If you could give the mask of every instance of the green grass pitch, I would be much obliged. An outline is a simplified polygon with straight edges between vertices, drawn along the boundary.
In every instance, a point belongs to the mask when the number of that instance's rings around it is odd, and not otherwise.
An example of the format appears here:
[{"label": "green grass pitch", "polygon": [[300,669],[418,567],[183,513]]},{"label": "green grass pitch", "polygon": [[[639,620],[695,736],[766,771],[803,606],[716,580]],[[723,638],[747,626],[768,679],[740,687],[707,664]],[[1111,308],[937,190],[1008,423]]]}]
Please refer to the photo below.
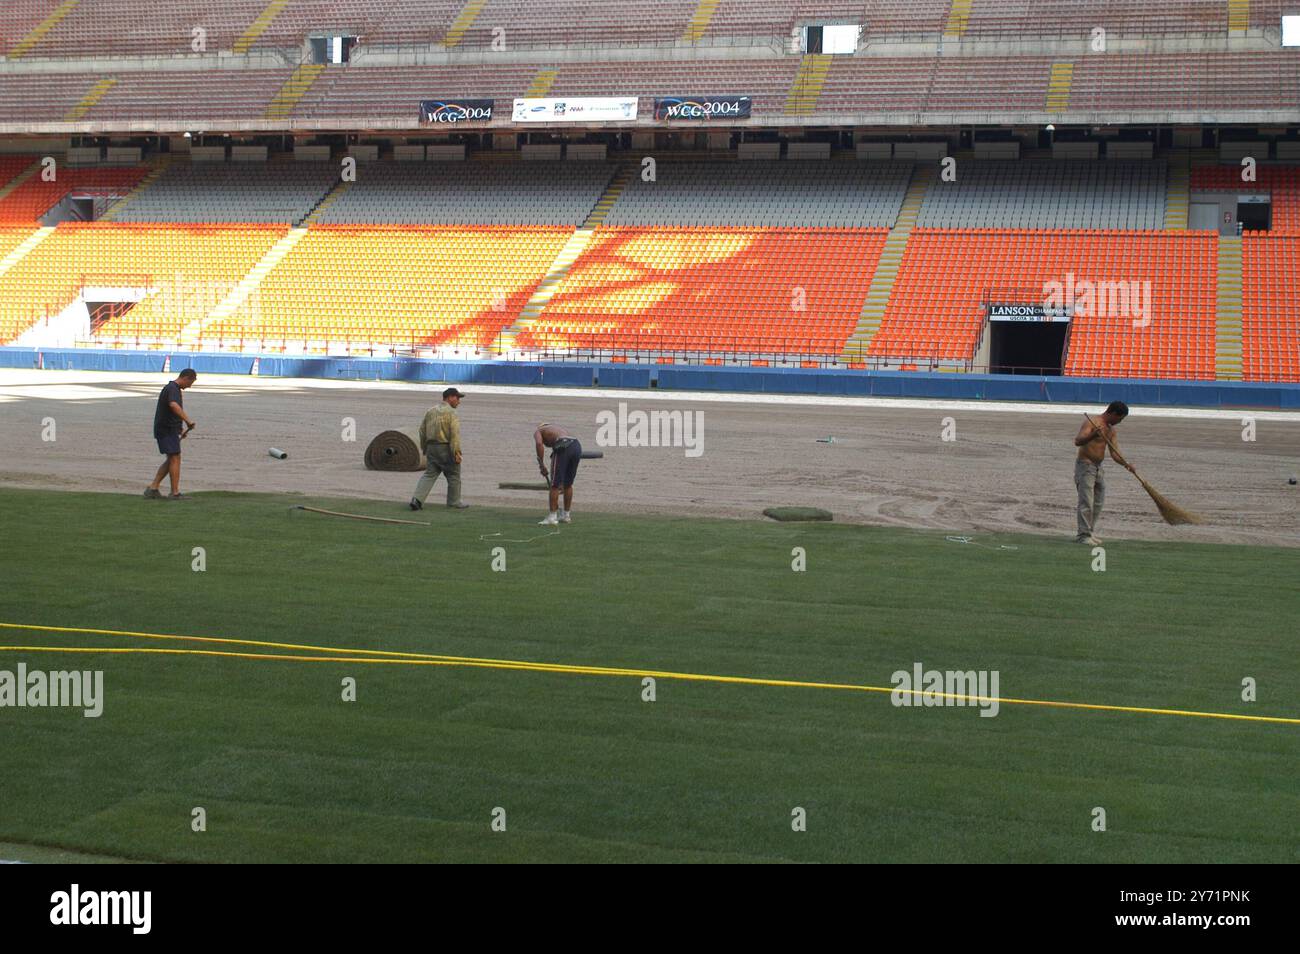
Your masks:
[{"label": "green grass pitch", "polygon": [[[641,678],[477,668],[223,659],[198,656],[54,654],[0,650],[0,669],[103,669],[106,699],[102,718],[86,719],[78,710],[0,708],[0,857],[48,860],[63,854],[149,861],[836,861],[1283,862],[1300,860],[1300,725],[1004,705],[993,719],[972,708],[899,708],[884,693],[658,680],[655,702],[643,702]],[[396,503],[213,493],[177,504],[127,496],[0,490],[2,621],[492,658],[886,686],[899,668],[998,670],[1000,696],[1300,718],[1300,656],[1294,644],[1296,553],[1279,549],[1108,542],[1105,572],[1094,572],[1089,549],[1042,536],[977,536],[1000,550],[951,542],[943,534],[855,526],[619,516],[582,512],[557,535],[538,539],[537,510],[404,511]],[[238,648],[115,637],[0,630],[0,645]],[[431,522],[430,528],[373,524],[294,511],[294,503]],[[207,810],[207,832],[190,831],[194,807]],[[341,700],[343,677],[357,679],[357,702]],[[1241,701],[1244,678],[1257,680],[1258,702]],[[792,547],[806,549],[807,571],[792,571]],[[493,546],[505,547],[506,571],[492,570]],[[1107,831],[1092,831],[1093,808],[1105,808]],[[192,571],[193,547],[205,548],[206,571]],[[792,831],[793,809],[806,810],[807,831]],[[505,809],[506,831],[492,831],[493,809]]]}]

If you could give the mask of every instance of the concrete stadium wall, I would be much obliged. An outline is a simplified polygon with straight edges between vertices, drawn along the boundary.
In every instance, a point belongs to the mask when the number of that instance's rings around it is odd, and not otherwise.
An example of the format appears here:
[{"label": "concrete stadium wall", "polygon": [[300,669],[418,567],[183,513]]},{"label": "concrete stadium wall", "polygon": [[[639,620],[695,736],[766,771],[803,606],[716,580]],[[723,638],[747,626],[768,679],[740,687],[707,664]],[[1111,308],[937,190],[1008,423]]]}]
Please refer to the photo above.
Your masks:
[{"label": "concrete stadium wall", "polygon": [[[1132,404],[1225,408],[1300,409],[1300,385],[1239,382],[1211,382],[939,373],[654,365],[436,361],[432,360],[315,358],[204,353],[170,353],[172,373],[188,366],[203,374],[250,374],[257,359],[259,376],[478,384],[719,392],[1105,404],[1118,399]],[[166,352],[0,347],[0,367],[162,373]]]}]

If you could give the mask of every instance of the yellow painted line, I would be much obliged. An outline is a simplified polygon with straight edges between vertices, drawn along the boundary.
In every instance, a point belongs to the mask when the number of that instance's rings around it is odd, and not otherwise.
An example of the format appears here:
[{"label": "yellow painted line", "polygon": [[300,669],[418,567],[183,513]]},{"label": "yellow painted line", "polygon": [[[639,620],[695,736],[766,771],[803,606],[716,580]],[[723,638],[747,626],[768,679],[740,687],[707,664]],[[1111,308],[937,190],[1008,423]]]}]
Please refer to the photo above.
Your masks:
[{"label": "yellow painted line", "polygon": [[107,77],[99,81],[91,88],[77,105],[65,115],[64,121],[77,121],[83,118],[89,110],[95,106],[118,82],[117,78]]},{"label": "yellow painted line", "polygon": [[678,672],[647,669],[572,665],[514,660],[315,646],[239,639],[19,624],[0,622],[1,629],[106,635],[230,644],[336,654],[323,657],[205,650],[132,647],[58,647],[0,646],[0,651],[15,652],[142,653],[150,654],[198,655],[252,659],[274,659],[291,661],[407,665],[434,665],[576,674],[656,678],[724,684],[886,693],[903,692],[915,696],[959,700],[970,704],[989,703],[1189,717],[1295,725],[1300,725],[1300,718],[1261,716],[1189,710],[967,695],[854,684]]},{"label": "yellow painted line", "polygon": [[1250,0],[1228,0],[1228,10],[1229,30],[1235,32],[1243,32],[1248,29],[1250,17]]},{"label": "yellow painted line", "polygon": [[559,68],[541,70],[533,80],[525,94],[525,98],[544,98],[558,79]]},{"label": "yellow painted line", "polygon": [[719,4],[721,0],[700,0],[698,5],[682,37],[684,41],[692,43],[699,41],[707,31]]},{"label": "yellow painted line", "polygon": [[968,27],[973,0],[952,0],[949,14],[944,31],[944,37],[960,38],[965,32]]},{"label": "yellow painted line", "polygon": [[310,89],[326,67],[320,64],[302,64],[297,67],[269,104],[264,115],[265,118],[287,118],[292,111]]},{"label": "yellow painted line", "polygon": [[1054,63],[1051,68],[1045,108],[1050,112],[1063,112],[1068,108],[1072,86],[1073,62],[1066,61]]},{"label": "yellow painted line", "polygon": [[444,47],[449,48],[453,47],[460,43],[466,33],[471,27],[481,11],[486,4],[487,0],[469,0],[448,29],[443,41]]},{"label": "yellow painted line", "polygon": [[78,6],[81,0],[64,0],[51,14],[11,48],[8,54],[10,60],[16,59],[22,56],[38,43]]},{"label": "yellow painted line", "polygon": [[272,0],[249,25],[245,31],[234,43],[232,48],[234,53],[246,53],[261,36],[290,0]]}]

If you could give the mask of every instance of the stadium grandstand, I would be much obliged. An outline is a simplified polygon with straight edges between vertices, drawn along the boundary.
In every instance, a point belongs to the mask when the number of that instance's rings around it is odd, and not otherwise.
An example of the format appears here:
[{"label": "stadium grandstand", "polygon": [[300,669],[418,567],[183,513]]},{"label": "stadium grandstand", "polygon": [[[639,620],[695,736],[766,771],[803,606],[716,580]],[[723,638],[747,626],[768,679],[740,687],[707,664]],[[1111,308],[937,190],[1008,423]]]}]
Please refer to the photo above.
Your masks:
[{"label": "stadium grandstand", "polygon": [[792,0],[629,0],[616,4],[571,0],[12,0],[0,7],[0,346],[227,353],[758,366],[861,372],[967,372],[1214,381],[1300,382],[1300,306],[1291,287],[1300,266],[1300,52],[1300,5],[1277,0]]}]

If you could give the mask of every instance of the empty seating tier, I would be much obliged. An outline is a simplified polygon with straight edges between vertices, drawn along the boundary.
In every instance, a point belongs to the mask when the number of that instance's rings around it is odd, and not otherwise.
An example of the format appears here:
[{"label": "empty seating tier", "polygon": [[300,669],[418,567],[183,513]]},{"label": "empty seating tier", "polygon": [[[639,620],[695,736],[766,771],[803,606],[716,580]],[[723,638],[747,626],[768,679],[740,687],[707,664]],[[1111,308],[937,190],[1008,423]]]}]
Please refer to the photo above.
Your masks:
[{"label": "empty seating tier", "polygon": [[572,228],[425,227],[421,228],[314,226],[269,273],[246,303],[229,316],[203,327],[200,338],[205,347],[232,350],[289,347],[304,351],[323,350],[338,342],[413,347],[465,346],[487,347],[514,321],[570,235]]},{"label": "empty seating tier", "polygon": [[119,222],[271,222],[293,224],[302,220],[330,190],[340,176],[340,164],[328,162],[180,162],[172,165],[155,181],[122,207],[115,217]]},{"label": "empty seating tier", "polygon": [[1300,167],[1257,165],[1255,182],[1242,182],[1242,166],[1208,166],[1192,168],[1191,189],[1195,192],[1223,192],[1246,193],[1266,192],[1271,194],[1271,224],[1274,231],[1300,231]]},{"label": "empty seating tier", "polygon": [[336,224],[425,224],[580,225],[589,214],[617,169],[610,163],[564,162],[501,164],[458,162],[402,163],[383,162],[358,165],[356,182],[347,184],[315,221]]},{"label": "empty seating tier", "polygon": [[1138,294],[1149,296],[1140,314],[1074,314],[1064,373],[1084,375],[1213,379],[1215,375],[1217,236],[1211,233],[1092,231],[917,230],[912,234],[880,329],[870,343],[869,354],[883,358],[973,362],[985,323],[984,303],[1018,293],[1026,304],[1046,301],[1053,283],[1074,288],[1075,301],[1083,301],[1088,284],[1124,282]]},{"label": "empty seating tier", "polygon": [[39,171],[18,186],[0,201],[0,222],[36,222],[68,195],[79,193],[116,197],[127,194],[148,173],[148,166],[118,167],[72,167],[60,165],[55,167],[55,178],[48,182]]},{"label": "empty seating tier", "polygon": [[1243,238],[1242,372],[1245,380],[1279,382],[1300,382],[1300,305],[1295,292],[1296,279],[1300,272],[1300,235],[1276,235],[1247,232]]},{"label": "empty seating tier", "polygon": [[826,228],[893,227],[905,195],[912,168],[909,163],[872,163],[855,161],[810,161],[711,163],[659,163],[652,181],[635,174],[604,222],[608,225],[704,226],[709,225]]},{"label": "empty seating tier", "polygon": [[1084,162],[1063,160],[1039,162],[966,161],[958,165],[956,182],[936,180],[929,189],[917,223],[928,228],[1098,229],[1157,229],[1163,222],[1166,200],[1167,165],[1162,161],[1138,162]]},{"label": "empty seating tier", "polygon": [[7,342],[42,319],[59,315],[88,287],[131,289],[144,294],[143,301],[99,330],[100,336],[126,335],[158,340],[173,339],[188,322],[199,320],[241,280],[284,233],[282,228],[249,226],[234,228],[207,226],[168,227],[66,222],[0,277],[0,343]]},{"label": "empty seating tier", "polygon": [[581,349],[748,354],[837,354],[855,328],[887,235],[886,230],[601,228],[567,274],[537,320],[522,330],[515,342],[522,350],[551,352]]}]

